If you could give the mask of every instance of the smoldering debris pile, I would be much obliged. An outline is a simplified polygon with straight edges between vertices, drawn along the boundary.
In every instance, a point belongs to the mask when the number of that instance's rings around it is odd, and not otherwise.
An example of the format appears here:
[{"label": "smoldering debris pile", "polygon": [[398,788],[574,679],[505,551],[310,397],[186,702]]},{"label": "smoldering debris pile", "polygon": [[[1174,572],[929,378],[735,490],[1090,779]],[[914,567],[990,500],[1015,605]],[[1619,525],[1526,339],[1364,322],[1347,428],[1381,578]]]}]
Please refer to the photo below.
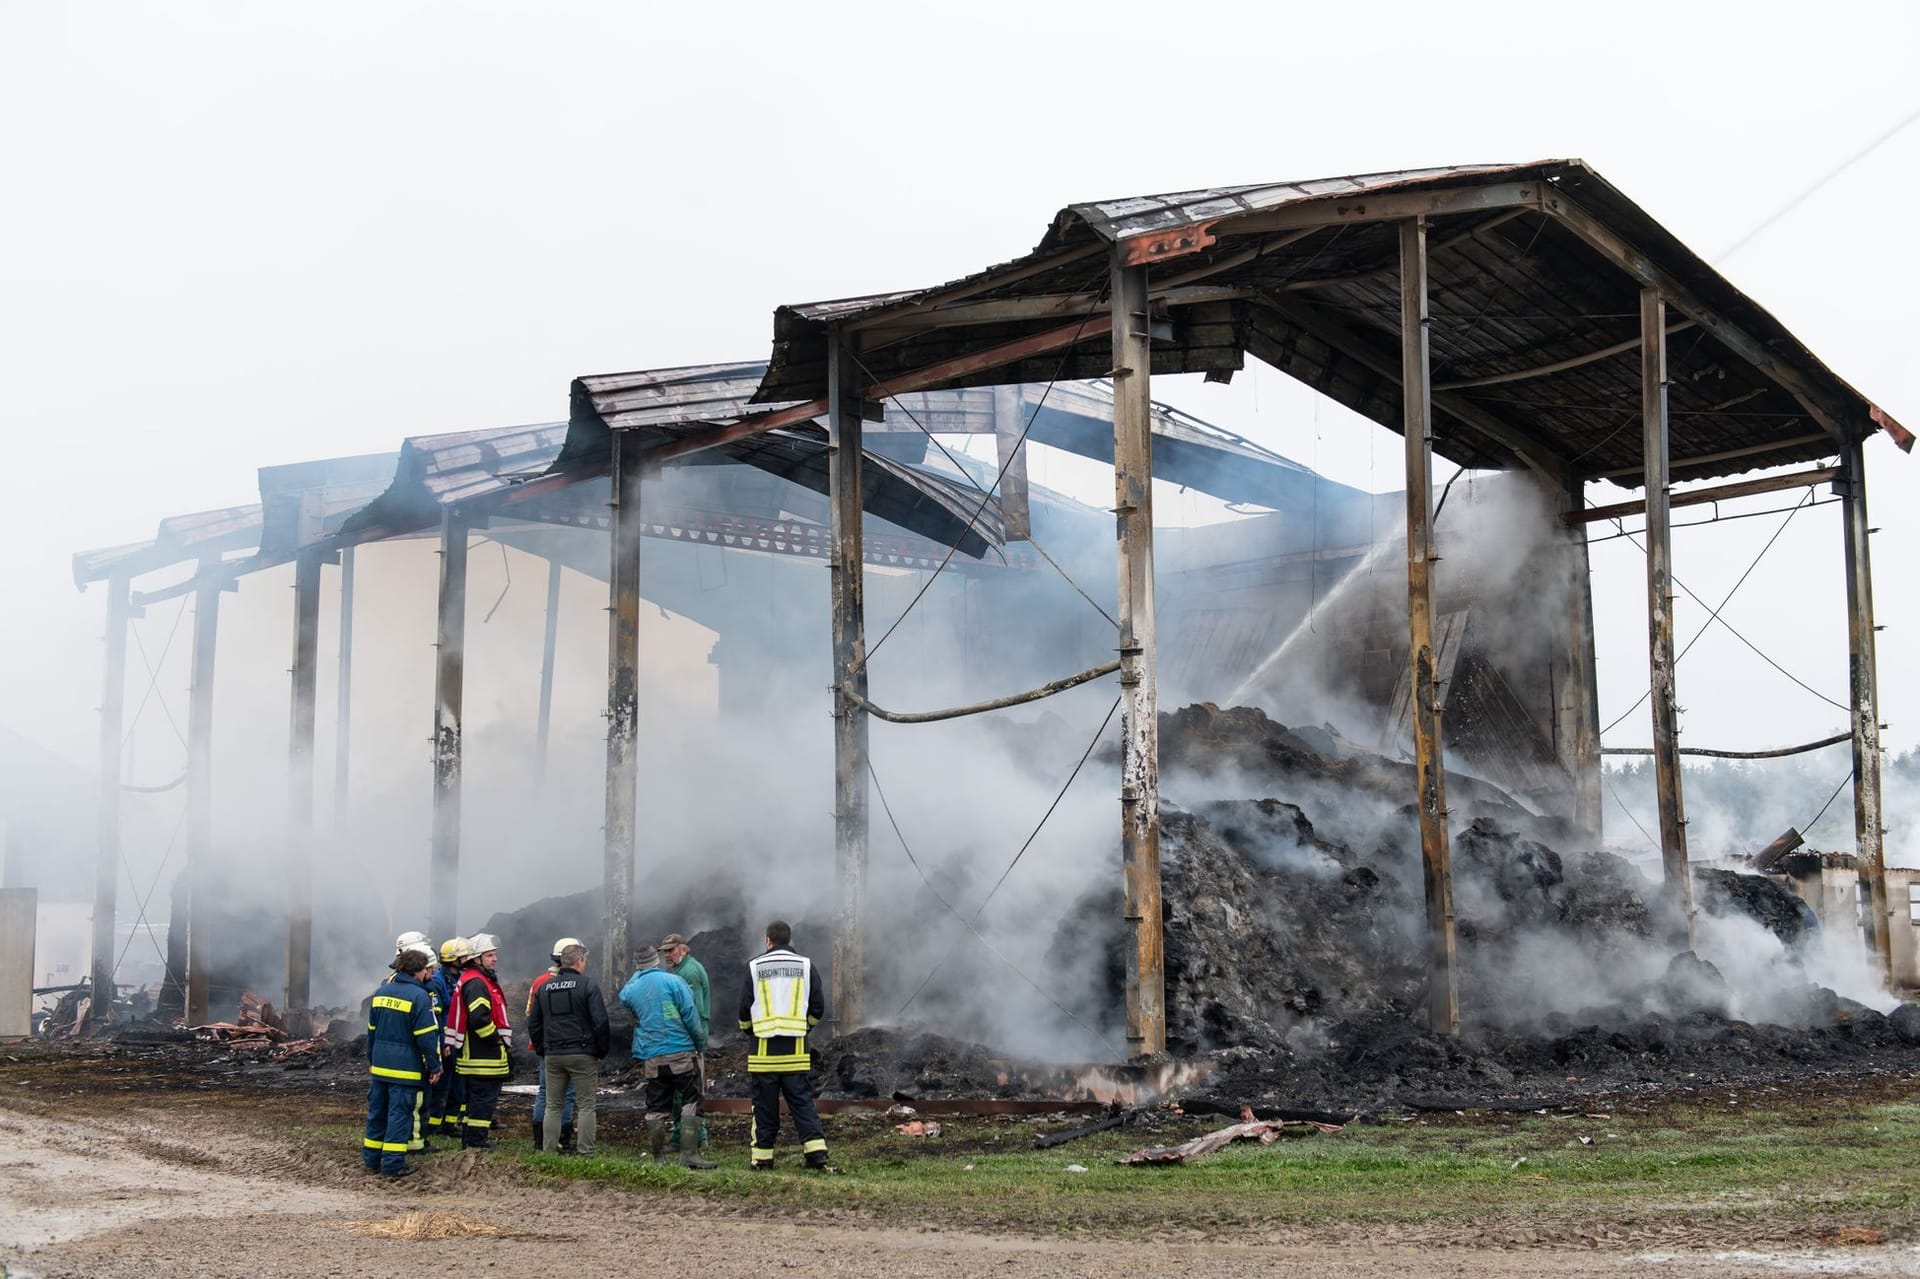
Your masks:
[{"label": "smoldering debris pile", "polygon": [[[1468,778],[1449,778],[1463,1035],[1456,1040],[1426,1034],[1427,946],[1412,767],[1358,749],[1326,730],[1295,732],[1254,710],[1195,706],[1162,717],[1163,795],[1162,851],[1169,1042],[1175,1055],[1212,1054],[1242,1100],[1348,1104],[1391,1097],[1475,1098],[1684,1078],[1749,1077],[1834,1066],[1920,1067],[1920,1008],[1885,1016],[1814,983],[1803,968],[1819,929],[1810,911],[1787,889],[1763,877],[1702,868],[1694,876],[1702,953],[1721,956],[1722,966],[1681,954],[1684,923],[1642,872],[1616,855],[1585,845],[1566,824],[1533,816],[1496,789]],[[1095,1007],[1121,1007],[1121,936],[1118,891],[1101,888],[1076,903],[1055,944],[1060,962],[1089,954],[1103,961]]]}]

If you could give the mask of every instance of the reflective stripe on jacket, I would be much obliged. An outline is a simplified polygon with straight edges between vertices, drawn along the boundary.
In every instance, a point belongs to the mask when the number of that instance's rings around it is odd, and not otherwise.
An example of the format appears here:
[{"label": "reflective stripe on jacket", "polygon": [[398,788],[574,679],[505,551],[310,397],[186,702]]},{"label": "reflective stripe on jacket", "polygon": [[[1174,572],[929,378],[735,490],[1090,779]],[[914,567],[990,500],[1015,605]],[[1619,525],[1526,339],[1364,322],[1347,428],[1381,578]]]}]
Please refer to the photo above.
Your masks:
[{"label": "reflective stripe on jacket", "polygon": [[510,1037],[504,995],[492,977],[483,969],[471,968],[463,972],[456,988],[453,1009],[458,1020],[459,1038],[455,1068],[457,1073],[470,1076],[503,1077],[511,1073],[508,1056]]},{"label": "reflective stripe on jacket", "polygon": [[807,1031],[824,1016],[824,999],[818,972],[808,958],[784,947],[769,950],[749,962],[738,1010],[740,1029],[754,1036],[748,1059],[748,1073],[777,1073],[811,1070],[811,1060],[806,1039]]},{"label": "reflective stripe on jacket", "polygon": [[412,975],[399,974],[379,987],[370,1003],[367,1045],[370,1075],[404,1085],[423,1086],[429,1076],[439,1071],[438,1024],[432,1009],[433,998],[422,982]]}]

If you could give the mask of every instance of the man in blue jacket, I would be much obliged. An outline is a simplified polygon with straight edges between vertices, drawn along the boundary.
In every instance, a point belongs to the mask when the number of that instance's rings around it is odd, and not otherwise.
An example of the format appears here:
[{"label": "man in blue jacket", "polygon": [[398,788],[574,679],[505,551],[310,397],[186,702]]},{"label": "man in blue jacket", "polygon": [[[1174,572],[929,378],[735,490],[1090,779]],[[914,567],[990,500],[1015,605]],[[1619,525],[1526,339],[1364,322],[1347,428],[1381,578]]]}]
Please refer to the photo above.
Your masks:
[{"label": "man in blue jacket", "polygon": [[363,1144],[364,1171],[394,1178],[409,1176],[415,1171],[405,1160],[410,1147],[421,1139],[424,1090],[439,1080],[441,1073],[439,1023],[433,1012],[433,997],[419,977],[431,964],[431,952],[424,944],[403,950],[395,959],[393,977],[377,990],[371,1001],[367,1040],[370,1077],[368,1113]]},{"label": "man in blue jacket", "polygon": [[636,971],[620,992],[620,1000],[635,1016],[631,1055],[642,1066],[646,1092],[646,1119],[651,1155],[656,1161],[664,1157],[669,1120],[677,1114],[682,1119],[680,1164],[691,1169],[713,1169],[716,1165],[698,1155],[702,1082],[699,1056],[706,1048],[706,1030],[686,981],[661,967],[659,950],[649,946],[638,951]]}]

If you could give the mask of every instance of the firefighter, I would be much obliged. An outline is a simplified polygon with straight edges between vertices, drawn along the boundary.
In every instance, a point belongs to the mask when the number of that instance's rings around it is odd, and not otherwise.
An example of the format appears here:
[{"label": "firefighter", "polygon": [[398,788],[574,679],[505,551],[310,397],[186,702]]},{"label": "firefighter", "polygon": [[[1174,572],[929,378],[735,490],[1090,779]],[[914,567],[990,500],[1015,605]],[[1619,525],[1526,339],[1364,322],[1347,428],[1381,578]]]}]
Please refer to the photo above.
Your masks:
[{"label": "firefighter", "polygon": [[409,947],[396,956],[394,978],[382,984],[371,999],[367,1039],[370,1081],[368,1111],[363,1144],[364,1171],[392,1178],[410,1176],[416,1170],[405,1161],[408,1152],[420,1138],[425,1090],[440,1079],[442,1068],[438,1048],[439,1026],[432,1012],[432,997],[419,977],[432,963],[431,949],[422,944]]},{"label": "firefighter", "polygon": [[465,1091],[462,1115],[462,1147],[469,1149],[493,1150],[492,1127],[501,1089],[510,1075],[511,1030],[505,998],[495,975],[499,942],[490,934],[480,933],[469,940],[473,955],[459,975],[445,1036],[455,1051],[453,1064]]},{"label": "firefighter", "polygon": [[455,988],[461,968],[473,953],[468,939],[455,936],[443,942],[439,950],[440,962],[427,986],[435,995],[440,1012],[443,1037],[440,1047],[443,1067],[439,1083],[430,1090],[427,1102],[427,1136],[443,1135],[456,1146],[461,1140],[464,1093],[461,1077],[453,1068],[454,1048],[444,1040],[444,1031],[452,1015]]},{"label": "firefighter", "polygon": [[753,1037],[747,1063],[753,1108],[750,1166],[756,1170],[772,1169],[778,1129],[780,1101],[784,1097],[802,1145],[806,1168],[831,1172],[824,1133],[812,1095],[807,1034],[825,1013],[820,975],[809,959],[791,949],[791,926],[777,919],[767,926],[764,953],[750,961],[738,1007],[738,1026]]},{"label": "firefighter", "polygon": [[[547,1073],[545,1057],[538,1044],[530,1041],[529,1046],[539,1055],[538,1084],[533,1105],[531,1136],[535,1150],[545,1148],[544,1121],[547,1104]],[[562,972],[562,953],[572,946],[584,946],[577,938],[565,937],[555,941],[550,957],[551,967],[531,982],[525,1012],[530,1033],[536,997],[544,985]],[[558,1136],[557,1153],[573,1153],[576,1141],[575,1117],[576,1109],[576,1091],[570,1078],[563,1092],[562,1122]]]},{"label": "firefighter", "polygon": [[651,1157],[657,1161],[665,1155],[668,1119],[677,1113],[683,1119],[680,1164],[690,1169],[713,1169],[716,1165],[698,1156],[702,1083],[699,1056],[707,1043],[687,982],[660,967],[659,951],[647,945],[636,955],[636,971],[620,991],[620,1000],[635,1016],[631,1056],[642,1065],[645,1082],[645,1117]]},{"label": "firefighter", "polygon": [[[687,941],[680,933],[670,933],[659,945],[663,968],[686,981],[691,991],[703,1041],[711,1039],[711,992],[709,975],[700,961],[692,956]],[[681,1142],[681,1118],[676,1111],[668,1139],[669,1147],[678,1148]],[[708,1136],[703,1116],[700,1129],[699,1144],[702,1148],[707,1144]],[[704,1093],[704,1056],[699,1061]]]}]

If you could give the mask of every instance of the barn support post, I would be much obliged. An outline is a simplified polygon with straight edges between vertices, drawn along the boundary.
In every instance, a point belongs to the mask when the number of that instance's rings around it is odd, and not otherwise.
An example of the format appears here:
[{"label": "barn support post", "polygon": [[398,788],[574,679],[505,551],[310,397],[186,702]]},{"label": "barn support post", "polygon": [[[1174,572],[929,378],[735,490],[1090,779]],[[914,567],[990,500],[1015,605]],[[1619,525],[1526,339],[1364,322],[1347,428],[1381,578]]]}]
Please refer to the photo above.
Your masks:
[{"label": "barn support post", "polygon": [[610,549],[606,793],[603,872],[606,939],[601,971],[609,989],[614,991],[632,970],[634,947],[631,924],[636,852],[636,816],[638,793],[637,721],[638,636],[640,592],[642,453],[621,431],[612,432]]},{"label": "barn support post", "polygon": [[215,660],[221,586],[213,574],[217,563],[202,561],[195,589],[188,723],[186,856],[187,860],[187,943],[185,1015],[188,1026],[205,1024],[210,1018],[209,921],[210,892],[212,745]]},{"label": "barn support post", "polygon": [[1578,519],[1585,506],[1584,482],[1570,476],[1560,494],[1563,518],[1555,521],[1555,533],[1563,539],[1561,562],[1569,620],[1553,664],[1554,742],[1557,757],[1574,782],[1572,818],[1579,828],[1597,837],[1602,830],[1602,783],[1597,688],[1597,668],[1590,563],[1585,522]]},{"label": "barn support post", "polygon": [[470,521],[457,508],[447,507],[442,512],[436,629],[435,707],[433,731],[433,798],[428,910],[430,935],[439,940],[456,934],[461,850],[464,675]]},{"label": "barn support post", "polygon": [[1121,780],[1123,911],[1130,940],[1125,953],[1126,1036],[1129,1056],[1163,1053],[1166,1039],[1158,771],[1157,672],[1153,546],[1151,357],[1147,267],[1128,265],[1123,249],[1117,247],[1112,263],[1110,293],[1114,403],[1116,521],[1120,679],[1122,688],[1122,753]]},{"label": "barn support post", "polygon": [[347,547],[341,553],[340,567],[334,773],[333,821],[336,831],[345,826],[349,790],[353,632],[355,584],[355,548]]},{"label": "barn support post", "polygon": [[536,787],[544,786],[546,774],[550,737],[552,702],[557,642],[558,614],[562,568],[558,559],[549,561],[536,727],[535,780]]},{"label": "barn support post", "polygon": [[315,773],[315,737],[319,614],[322,556],[307,552],[295,560],[293,650],[290,706],[287,951],[285,1009],[304,1009],[311,1005],[312,906],[312,865]]},{"label": "barn support post", "polygon": [[845,334],[836,327],[829,330],[828,394],[830,549],[835,783],[835,867],[838,890],[833,951],[831,1015],[840,1031],[855,1029],[865,1021],[867,883],[869,856],[869,718],[861,702],[867,693],[864,597],[863,420],[857,368]]},{"label": "barn support post", "polygon": [[1646,504],[1646,545],[1653,752],[1666,897],[1685,922],[1685,946],[1690,952],[1694,945],[1694,922],[1679,748],[1670,564],[1671,542],[1665,304],[1658,290],[1649,287],[1641,291],[1640,308],[1642,369],[1643,482]]},{"label": "barn support post", "polygon": [[1005,538],[1010,541],[1023,541],[1031,538],[1030,490],[1025,439],[1027,409],[1021,388],[1016,384],[992,387],[996,456],[1000,477],[997,494],[1005,523]]},{"label": "barn support post", "polygon": [[1459,1031],[1455,933],[1441,725],[1441,699],[1433,637],[1432,576],[1436,555],[1432,493],[1432,422],[1427,265],[1427,224],[1423,216],[1400,223],[1400,264],[1403,426],[1406,477],[1411,713],[1419,793],[1417,802],[1429,937],[1429,1018],[1432,1031],[1451,1036]]},{"label": "barn support post", "polygon": [[93,1029],[104,1029],[111,1017],[116,951],[117,886],[120,860],[121,776],[128,627],[132,616],[130,579],[121,573],[107,579],[107,612],[98,760],[99,785],[98,840],[90,964],[93,1004],[90,1016]]},{"label": "barn support post", "polygon": [[1843,501],[1842,526],[1847,591],[1854,810],[1857,866],[1869,892],[1869,914],[1872,942],[1884,978],[1892,979],[1892,934],[1896,919],[1905,920],[1908,904],[1891,900],[1885,868],[1875,630],[1863,440],[1854,437],[1843,451],[1842,475],[1837,483]]}]

